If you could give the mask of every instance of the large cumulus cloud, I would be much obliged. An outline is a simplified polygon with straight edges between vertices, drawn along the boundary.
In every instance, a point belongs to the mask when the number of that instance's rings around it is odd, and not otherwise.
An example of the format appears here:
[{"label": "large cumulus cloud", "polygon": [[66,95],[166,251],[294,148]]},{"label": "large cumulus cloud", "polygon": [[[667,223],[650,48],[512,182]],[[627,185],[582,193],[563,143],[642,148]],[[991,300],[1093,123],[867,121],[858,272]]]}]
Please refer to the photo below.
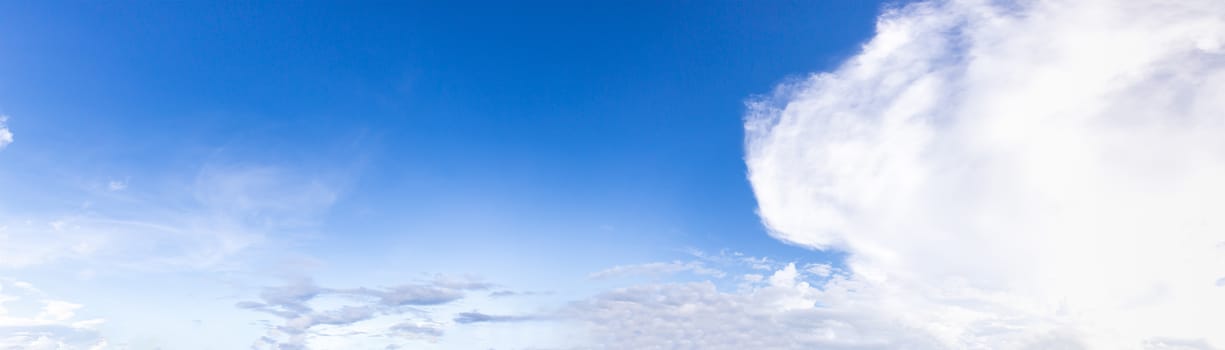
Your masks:
[{"label": "large cumulus cloud", "polygon": [[800,246],[848,251],[848,266],[863,295],[873,295],[878,307],[859,310],[902,321],[904,328],[934,338],[938,348],[1009,348],[1065,346],[1094,348],[1225,347],[1225,287],[1225,216],[1219,213],[1225,206],[1225,3],[1217,0],[1041,1],[954,0],[920,2],[889,11],[879,19],[877,35],[839,69],[779,87],[777,93],[752,102],[747,122],[747,163],[762,218],[775,237]]}]

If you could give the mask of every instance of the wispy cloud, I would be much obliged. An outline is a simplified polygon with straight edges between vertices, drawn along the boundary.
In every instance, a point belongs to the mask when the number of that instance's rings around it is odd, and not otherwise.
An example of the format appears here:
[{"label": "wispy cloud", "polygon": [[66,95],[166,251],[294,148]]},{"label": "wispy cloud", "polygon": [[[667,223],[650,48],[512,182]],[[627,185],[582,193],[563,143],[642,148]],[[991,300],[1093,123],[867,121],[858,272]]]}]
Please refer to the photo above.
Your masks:
[{"label": "wispy cloud", "polygon": [[540,318],[539,316],[519,315],[494,315],[482,313],[474,310],[475,311],[459,313],[454,319],[454,322],[462,324],[483,323],[491,323],[516,322],[536,320]]},{"label": "wispy cloud", "polygon": [[[333,203],[337,195],[336,189],[312,178],[274,167],[258,166],[226,166],[210,165],[202,168],[192,180],[170,186],[174,191],[152,193],[125,191],[125,200],[99,203],[95,197],[66,198],[65,201],[80,201],[91,205],[71,206],[18,215],[10,214],[0,217],[0,267],[24,267],[60,262],[78,262],[93,266],[102,265],[140,269],[177,268],[225,268],[235,264],[233,257],[256,245],[282,243],[296,233],[307,231],[317,223],[317,216]],[[109,190],[127,189],[125,183],[110,183]]]},{"label": "wispy cloud", "polygon": [[556,293],[549,291],[526,291],[504,290],[495,290],[497,291],[490,292],[488,296],[495,298],[511,297],[532,296],[544,296],[553,295]]},{"label": "wispy cloud", "polygon": [[697,275],[720,277],[725,276],[724,272],[704,266],[703,262],[697,261],[692,261],[686,262],[675,261],[671,262],[657,262],[633,265],[627,265],[617,266],[593,273],[589,277],[595,279],[601,279],[634,275],[669,275],[684,272],[688,272]]},{"label": "wispy cloud", "polygon": [[[441,337],[444,333],[442,329],[424,322],[405,322],[394,325],[390,329],[390,333],[403,336],[406,335],[410,337],[415,336],[420,336],[436,338]],[[398,345],[392,344],[388,347],[398,347]]]},{"label": "wispy cloud", "polygon": [[[763,221],[780,240],[812,248],[846,250],[853,281],[833,282],[826,290],[851,282],[860,286],[846,300],[872,295],[879,307],[859,308],[826,299],[818,310],[845,310],[827,322],[876,317],[897,320],[898,332],[879,335],[893,347],[978,348],[1056,347],[1137,348],[1154,344],[1198,344],[1225,347],[1225,335],[1216,326],[1225,322],[1223,290],[1214,283],[1225,274],[1220,245],[1225,218],[1217,212],[1225,205],[1225,122],[1225,3],[1213,0],[1165,1],[997,1],[953,0],[920,2],[892,10],[880,18],[876,36],[839,69],[780,87],[776,93],[752,102],[747,122],[747,163]],[[899,344],[906,335],[936,341],[922,344]],[[855,338],[854,333],[834,332],[831,339]]]},{"label": "wispy cloud", "polygon": [[111,191],[121,191],[126,189],[128,185],[127,181],[112,180],[107,183],[107,189]]},{"label": "wispy cloud", "polygon": [[[0,348],[7,349],[104,349],[108,343],[97,331],[98,326],[104,323],[104,319],[78,319],[76,313],[84,306],[77,304],[52,298],[28,283],[9,279],[0,279]],[[21,314],[22,310],[35,310],[26,314]]]}]

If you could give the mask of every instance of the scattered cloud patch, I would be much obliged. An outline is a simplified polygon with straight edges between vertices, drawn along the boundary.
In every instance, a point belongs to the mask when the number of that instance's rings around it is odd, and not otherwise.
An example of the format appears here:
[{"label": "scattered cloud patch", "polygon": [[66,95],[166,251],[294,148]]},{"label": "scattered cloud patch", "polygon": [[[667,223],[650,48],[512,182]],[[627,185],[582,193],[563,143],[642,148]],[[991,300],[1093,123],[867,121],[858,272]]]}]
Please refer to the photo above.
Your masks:
[{"label": "scattered cloud patch", "polygon": [[13,134],[7,125],[8,117],[4,115],[0,115],[0,150],[2,150],[6,147],[13,142]]},{"label": "scattered cloud patch", "polygon": [[552,295],[555,293],[548,291],[525,291],[503,290],[498,290],[489,293],[489,296],[493,298],[515,297],[534,296],[543,296]]},{"label": "scattered cloud patch", "polygon": [[889,348],[937,344],[934,339],[904,328],[893,320],[879,316],[873,310],[882,307],[874,293],[857,293],[866,285],[827,263],[782,262],[770,258],[749,256],[735,251],[722,251],[714,254],[693,250],[688,252],[695,260],[633,266],[670,266],[669,271],[682,270],[675,266],[700,266],[725,273],[700,275],[705,280],[637,285],[604,292],[593,297],[571,303],[557,312],[556,317],[583,326],[588,336],[580,349],[740,349],[753,348],[776,349],[844,349]]},{"label": "scattered cloud patch", "polygon": [[[425,325],[421,323],[402,323],[392,326],[390,329],[393,333],[403,335],[432,337],[434,338],[441,337],[444,333],[442,329],[435,326]],[[397,346],[393,344],[388,346]]]},{"label": "scattered cloud patch", "polygon": [[[440,337],[444,333],[442,324],[432,320],[428,307],[448,304],[464,298],[467,292],[488,290],[493,285],[479,281],[439,277],[435,281],[384,288],[360,288],[340,289],[320,287],[308,280],[301,280],[280,287],[266,288],[260,295],[260,301],[245,301],[237,303],[236,307],[273,315],[283,320],[278,324],[268,324],[268,334],[260,338],[253,346],[257,348],[282,349],[307,348],[311,342],[330,337],[385,337],[415,339]],[[359,323],[383,319],[408,319],[390,326],[368,332],[356,330]],[[325,299],[334,301],[330,307],[324,308],[318,305],[327,304]]]},{"label": "scattered cloud patch", "polygon": [[538,319],[538,317],[532,316],[495,315],[485,314],[474,310],[475,311],[459,313],[453,320],[457,323],[463,324],[482,323],[516,322],[527,321]]},{"label": "scattered cloud patch", "polygon": [[792,263],[753,284],[734,291],[722,291],[712,281],[643,285],[613,290],[573,304],[564,311],[565,315],[585,325],[592,337],[587,348],[602,349],[856,349],[909,348],[936,344],[934,340],[902,327],[899,323],[861,310],[821,307],[826,303],[861,297],[855,301],[859,308],[870,308],[877,304],[865,296],[848,292],[855,282],[841,279],[821,289],[805,281]]},{"label": "scattered cloud patch", "polygon": [[[104,323],[104,319],[78,319],[77,312],[84,306],[77,304],[52,298],[26,282],[6,279],[0,279],[0,349],[79,349],[86,350],[105,349],[108,341],[97,332],[98,326]],[[20,310],[28,310],[33,311],[23,315]]]},{"label": "scattered cloud patch", "polygon": [[108,182],[107,187],[108,190],[113,192],[122,191],[128,188],[128,184],[126,180],[121,181],[119,180],[112,180]]}]

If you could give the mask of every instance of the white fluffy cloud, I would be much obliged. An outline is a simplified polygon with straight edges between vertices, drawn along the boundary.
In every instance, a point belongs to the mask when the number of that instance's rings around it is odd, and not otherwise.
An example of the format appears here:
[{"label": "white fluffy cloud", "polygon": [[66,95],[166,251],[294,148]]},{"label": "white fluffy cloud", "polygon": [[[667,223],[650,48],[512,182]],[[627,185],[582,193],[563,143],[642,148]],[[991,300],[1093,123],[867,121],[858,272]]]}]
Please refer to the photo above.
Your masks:
[{"label": "white fluffy cloud", "polygon": [[1218,286],[1225,268],[1225,122],[1225,3],[1218,0],[1022,1],[953,0],[920,2],[887,12],[879,19],[877,35],[839,69],[780,87],[775,94],[752,103],[747,122],[747,162],[763,220],[776,238],[802,246],[846,250],[855,288],[846,300],[873,300],[877,307],[859,308],[824,300],[818,309],[844,309],[857,314],[833,317],[881,317],[895,320],[906,330],[895,336],[935,339],[935,348],[1047,348],[1056,343],[1086,348],[1207,348],[1225,346],[1225,288]]},{"label": "white fluffy cloud", "polygon": [[7,121],[8,117],[4,115],[0,115],[0,150],[4,149],[7,146],[13,142],[13,134],[7,126]]}]

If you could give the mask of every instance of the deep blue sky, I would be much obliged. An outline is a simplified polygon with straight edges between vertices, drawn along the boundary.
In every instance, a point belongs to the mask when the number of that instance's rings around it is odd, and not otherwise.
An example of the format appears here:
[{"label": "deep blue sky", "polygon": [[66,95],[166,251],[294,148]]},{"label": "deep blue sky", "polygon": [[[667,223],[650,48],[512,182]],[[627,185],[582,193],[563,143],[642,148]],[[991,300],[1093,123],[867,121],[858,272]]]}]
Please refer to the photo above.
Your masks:
[{"label": "deep blue sky", "polygon": [[768,91],[783,78],[829,68],[857,50],[857,44],[869,36],[880,4],[864,1],[684,2],[645,1],[598,4],[579,2],[473,3],[463,2],[361,4],[313,3],[102,3],[8,2],[0,5],[0,19],[0,106],[29,143],[44,142],[49,147],[79,147],[87,153],[65,162],[107,161],[109,167],[125,163],[152,173],[163,170],[148,164],[192,163],[225,146],[251,161],[302,162],[360,168],[339,202],[335,227],[357,236],[400,221],[458,211],[547,224],[554,214],[607,221],[621,235],[636,234],[622,229],[649,229],[664,245],[777,253],[779,243],[762,234],[741,157],[743,100]]},{"label": "deep blue sky", "polygon": [[[130,181],[134,189],[158,179],[186,177],[208,164],[269,164],[314,174],[338,187],[339,197],[323,221],[320,242],[302,244],[316,256],[377,253],[385,246],[422,247],[463,255],[464,246],[485,246],[472,252],[501,251],[501,260],[605,251],[630,262],[671,254],[688,247],[711,251],[730,249],[756,255],[801,258],[821,255],[784,245],[766,235],[756,216],[742,158],[742,103],[753,95],[767,93],[783,79],[829,68],[855,52],[870,33],[881,4],[867,1],[678,2],[643,1],[596,4],[584,2],[459,2],[359,4],[278,2],[147,2],[0,2],[0,112],[10,115],[19,140],[6,156],[25,171],[6,175],[10,184],[36,177],[92,172]],[[66,182],[103,181],[76,176]]]}]

